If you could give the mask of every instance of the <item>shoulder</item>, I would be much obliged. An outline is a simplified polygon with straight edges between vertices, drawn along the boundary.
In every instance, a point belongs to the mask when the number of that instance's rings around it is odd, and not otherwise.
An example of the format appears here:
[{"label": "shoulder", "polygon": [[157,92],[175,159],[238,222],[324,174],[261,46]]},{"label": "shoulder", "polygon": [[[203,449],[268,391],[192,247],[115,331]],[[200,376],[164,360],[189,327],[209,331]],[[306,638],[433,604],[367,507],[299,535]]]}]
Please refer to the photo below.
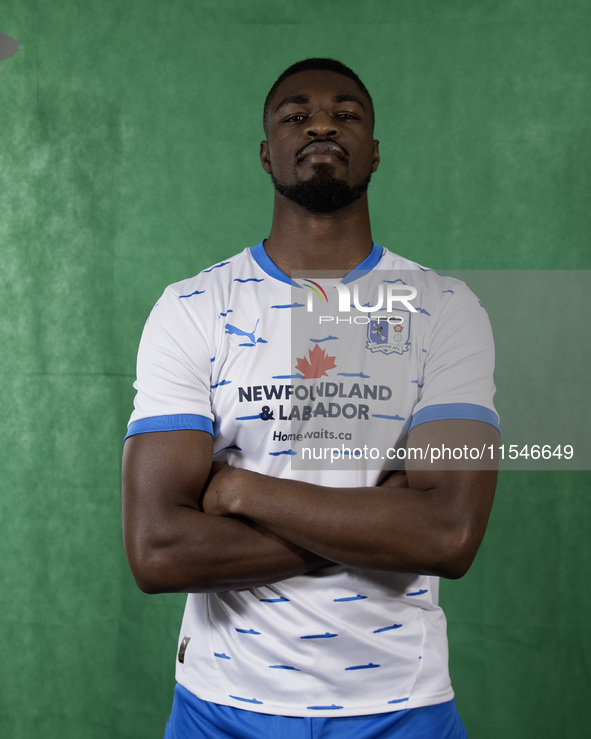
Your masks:
[{"label": "shoulder", "polygon": [[[379,270],[393,272],[391,281],[411,285],[417,289],[418,296],[421,301],[426,301],[440,309],[445,305],[460,304],[483,308],[482,303],[465,282],[452,276],[444,274],[404,257],[384,248],[382,257],[378,265]],[[384,275],[384,281],[390,281],[388,277]],[[426,308],[421,312],[425,313]]]},{"label": "shoulder", "polygon": [[250,254],[250,248],[246,248],[241,252],[214,264],[202,270],[194,276],[169,285],[165,292],[180,298],[186,298],[194,296],[221,285],[227,284],[240,279],[241,274],[249,275],[256,265]]}]

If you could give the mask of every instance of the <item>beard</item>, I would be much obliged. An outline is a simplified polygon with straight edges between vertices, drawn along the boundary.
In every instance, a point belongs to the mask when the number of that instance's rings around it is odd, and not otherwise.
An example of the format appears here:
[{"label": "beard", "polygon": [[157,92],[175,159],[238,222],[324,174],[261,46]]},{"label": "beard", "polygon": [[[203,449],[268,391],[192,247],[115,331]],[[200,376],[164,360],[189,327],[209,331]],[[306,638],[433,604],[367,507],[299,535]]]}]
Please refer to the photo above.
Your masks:
[{"label": "beard", "polygon": [[331,164],[320,163],[315,166],[314,175],[306,180],[299,181],[293,185],[285,185],[279,182],[271,171],[271,178],[276,190],[288,199],[312,213],[322,214],[335,212],[346,207],[355,201],[367,190],[371,177],[371,173],[361,182],[354,186],[350,186],[345,180],[339,179],[334,176],[334,169]]}]

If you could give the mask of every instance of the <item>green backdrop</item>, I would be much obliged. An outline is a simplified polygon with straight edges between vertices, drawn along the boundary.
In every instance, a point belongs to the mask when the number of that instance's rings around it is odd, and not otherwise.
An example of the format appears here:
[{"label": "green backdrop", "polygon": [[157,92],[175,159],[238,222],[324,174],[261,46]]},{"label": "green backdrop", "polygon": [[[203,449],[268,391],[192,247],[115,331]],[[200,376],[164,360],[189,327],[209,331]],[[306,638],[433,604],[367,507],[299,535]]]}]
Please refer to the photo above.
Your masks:
[{"label": "green backdrop", "polygon": [[[153,0],[1,0],[0,30],[22,44],[18,54],[0,64],[0,278],[1,474],[0,735],[14,739],[148,739],[161,737],[172,695],[175,648],[184,596],[146,596],[136,589],[122,552],[119,483],[122,440],[132,403],[136,350],[144,319],[165,286],[259,241],[270,227],[272,188],[258,161],[262,99],[279,72],[292,62],[310,55],[335,56],[356,69],[374,95],[383,163],[369,188],[375,241],[424,264],[443,269],[591,269],[589,234],[591,4],[586,0]],[[489,530],[473,568],[463,580],[441,584],[450,627],[451,667],[459,707],[472,739],[577,738],[586,735],[590,663],[588,564],[591,552],[590,472],[502,472]]]}]

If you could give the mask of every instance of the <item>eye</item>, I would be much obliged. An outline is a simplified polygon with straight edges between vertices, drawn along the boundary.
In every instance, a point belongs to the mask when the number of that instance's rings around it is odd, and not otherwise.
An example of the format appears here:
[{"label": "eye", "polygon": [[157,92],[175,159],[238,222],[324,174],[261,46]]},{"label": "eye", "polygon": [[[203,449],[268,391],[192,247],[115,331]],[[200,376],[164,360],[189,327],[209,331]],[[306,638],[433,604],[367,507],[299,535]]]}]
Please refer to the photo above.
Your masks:
[{"label": "eye", "polygon": [[335,117],[336,117],[343,120],[358,120],[358,116],[352,113],[348,112],[340,112],[342,113],[337,113]]},{"label": "eye", "polygon": [[305,120],[306,116],[304,114],[300,113],[301,114],[293,114],[285,118],[283,122],[287,123],[291,123],[292,122],[297,123],[302,121]]}]

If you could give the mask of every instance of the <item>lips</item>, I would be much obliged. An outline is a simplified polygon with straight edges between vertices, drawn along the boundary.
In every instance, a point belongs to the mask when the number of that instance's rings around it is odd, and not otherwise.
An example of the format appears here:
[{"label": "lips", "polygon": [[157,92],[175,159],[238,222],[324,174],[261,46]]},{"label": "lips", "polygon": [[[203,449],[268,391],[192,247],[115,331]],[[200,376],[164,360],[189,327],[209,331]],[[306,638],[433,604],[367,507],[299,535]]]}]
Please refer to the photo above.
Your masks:
[{"label": "lips", "polygon": [[341,146],[335,142],[331,141],[320,142],[316,141],[305,146],[298,154],[298,161],[313,155],[326,155],[335,156],[346,161],[347,157],[347,154]]}]

